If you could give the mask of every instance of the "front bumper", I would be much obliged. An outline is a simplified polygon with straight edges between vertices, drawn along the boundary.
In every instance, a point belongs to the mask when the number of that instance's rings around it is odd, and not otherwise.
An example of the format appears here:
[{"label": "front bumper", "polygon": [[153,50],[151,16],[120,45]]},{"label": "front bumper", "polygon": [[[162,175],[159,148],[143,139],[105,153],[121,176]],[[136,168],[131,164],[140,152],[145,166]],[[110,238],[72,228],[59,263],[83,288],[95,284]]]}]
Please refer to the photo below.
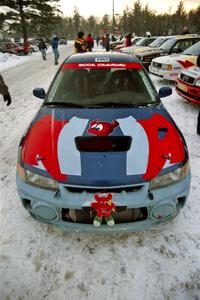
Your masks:
[{"label": "front bumper", "polygon": [[196,103],[200,105],[200,87],[197,87],[189,85],[184,82],[183,82],[178,79],[176,82],[176,90],[179,95],[189,101],[192,102]]},{"label": "front bumper", "polygon": [[37,219],[44,222],[53,224],[63,228],[70,232],[75,232],[92,234],[104,234],[143,231],[149,229],[155,225],[166,222],[175,217],[184,205],[188,196],[191,176],[190,174],[182,181],[171,186],[151,191],[150,195],[148,191],[149,184],[147,183],[143,185],[141,189],[135,191],[127,192],[123,191],[119,193],[113,193],[113,201],[119,209],[121,207],[128,209],[136,209],[145,208],[147,213],[145,219],[118,223],[111,227],[103,224],[97,228],[92,224],[82,223],[78,223],[75,221],[66,221],[63,217],[63,210],[78,209],[80,212],[85,209],[90,209],[91,204],[94,200],[94,193],[82,192],[69,192],[66,185],[60,184],[60,190],[56,191],[52,191],[25,184],[17,174],[17,185],[19,195],[24,206],[29,212],[33,216]]},{"label": "front bumper", "polygon": [[150,65],[149,67],[149,71],[153,74],[157,76],[170,81],[174,81],[176,80],[178,76],[180,71],[175,71],[171,70],[173,71],[164,70],[160,68],[156,68]]}]

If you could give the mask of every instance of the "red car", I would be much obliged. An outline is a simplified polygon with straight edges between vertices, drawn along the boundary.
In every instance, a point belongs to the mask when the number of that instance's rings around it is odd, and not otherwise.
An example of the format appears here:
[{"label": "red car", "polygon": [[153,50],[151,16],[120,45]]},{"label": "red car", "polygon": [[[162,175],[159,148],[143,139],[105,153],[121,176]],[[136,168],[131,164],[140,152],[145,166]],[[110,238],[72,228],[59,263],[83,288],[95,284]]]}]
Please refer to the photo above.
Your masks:
[{"label": "red car", "polygon": [[26,55],[33,52],[31,48],[27,44],[21,43],[21,45],[16,43],[10,42],[4,42],[0,44],[0,46],[1,52],[5,53],[9,53],[19,55]]},{"label": "red car", "polygon": [[178,94],[187,100],[198,104],[200,105],[200,67],[193,67],[191,68],[185,69],[180,73],[179,77],[176,82],[176,90]]}]

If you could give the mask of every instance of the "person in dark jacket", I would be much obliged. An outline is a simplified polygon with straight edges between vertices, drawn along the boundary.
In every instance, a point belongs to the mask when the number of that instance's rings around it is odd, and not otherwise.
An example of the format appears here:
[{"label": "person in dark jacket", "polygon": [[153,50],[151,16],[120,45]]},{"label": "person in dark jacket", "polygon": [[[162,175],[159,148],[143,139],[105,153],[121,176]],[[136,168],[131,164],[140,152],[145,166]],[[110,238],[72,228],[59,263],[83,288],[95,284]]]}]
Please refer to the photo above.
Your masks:
[{"label": "person in dark jacket", "polygon": [[5,102],[7,102],[7,106],[9,106],[11,103],[11,98],[10,94],[8,90],[8,88],[4,81],[2,76],[1,75],[0,73],[0,92],[3,96]]},{"label": "person in dark jacket", "polygon": [[54,34],[51,42],[52,49],[54,54],[55,65],[59,64],[58,63],[59,55],[58,46],[59,38],[55,35]]},{"label": "person in dark jacket", "polygon": [[96,45],[98,46],[100,39],[100,37],[98,35],[96,38]]},{"label": "person in dark jacket", "polygon": [[107,51],[111,50],[110,49],[110,45],[109,34],[106,34],[106,36],[104,42],[106,50]]},{"label": "person in dark jacket", "polygon": [[74,45],[75,47],[75,53],[79,53],[88,51],[86,49],[87,43],[85,39],[84,38],[84,32],[80,32],[82,31],[78,32],[77,39],[76,37]]},{"label": "person in dark jacket", "polygon": [[183,35],[190,34],[190,31],[189,33],[188,29],[186,25],[184,28],[183,26],[183,32],[182,33]]},{"label": "person in dark jacket", "polygon": [[38,46],[40,51],[41,51],[43,60],[46,60],[46,54],[47,46],[42,38],[41,37],[40,42]]},{"label": "person in dark jacket", "polygon": [[91,52],[93,47],[94,47],[94,41],[90,33],[89,33],[86,40],[87,44],[86,47],[87,51]]}]

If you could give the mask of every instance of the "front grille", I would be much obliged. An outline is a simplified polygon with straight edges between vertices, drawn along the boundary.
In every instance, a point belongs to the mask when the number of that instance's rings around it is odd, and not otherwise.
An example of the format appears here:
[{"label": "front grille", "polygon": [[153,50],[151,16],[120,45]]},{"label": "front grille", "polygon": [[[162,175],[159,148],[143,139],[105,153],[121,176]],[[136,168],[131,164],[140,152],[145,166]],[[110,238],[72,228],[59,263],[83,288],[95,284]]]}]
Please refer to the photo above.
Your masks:
[{"label": "front grille", "polygon": [[[114,212],[112,214],[116,224],[123,223],[134,222],[139,221],[146,220],[148,216],[148,212],[146,207],[127,209],[127,207],[116,207]],[[88,208],[78,209],[73,209],[63,208],[62,211],[61,216],[62,214],[62,220],[66,222],[79,223],[88,224],[92,224],[96,215],[97,214],[95,210],[90,207],[86,207]],[[105,224],[105,221],[103,217],[103,222],[101,223]]]},{"label": "front grille", "polygon": [[138,185],[136,186],[123,187],[109,188],[92,188],[82,187],[84,188],[77,187],[73,187],[65,186],[65,188],[68,192],[75,193],[81,193],[85,192],[93,194],[96,193],[120,193],[124,191],[128,193],[129,192],[137,192],[144,186],[142,185]]},{"label": "front grille", "polygon": [[195,78],[189,76],[184,74],[181,74],[180,77],[181,81],[182,81],[188,84],[193,85],[195,80]]},{"label": "front grille", "polygon": [[153,66],[156,68],[160,68],[161,69],[162,68],[162,64],[161,63],[153,62]]}]

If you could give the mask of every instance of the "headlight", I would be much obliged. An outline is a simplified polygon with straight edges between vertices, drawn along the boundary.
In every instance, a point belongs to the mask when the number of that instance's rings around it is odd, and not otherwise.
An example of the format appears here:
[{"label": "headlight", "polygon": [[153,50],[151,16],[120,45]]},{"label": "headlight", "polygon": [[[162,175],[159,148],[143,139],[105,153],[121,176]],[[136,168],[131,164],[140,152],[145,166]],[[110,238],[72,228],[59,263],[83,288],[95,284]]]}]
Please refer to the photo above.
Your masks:
[{"label": "headlight", "polygon": [[161,175],[154,178],[150,183],[150,189],[156,189],[168,186],[176,183],[183,180],[187,175],[189,172],[190,168],[189,163],[189,159],[186,164],[182,167],[177,169],[176,170],[164,175]]},{"label": "headlight", "polygon": [[167,70],[172,70],[173,68],[173,66],[171,65],[167,65]]},{"label": "headlight", "polygon": [[36,186],[41,188],[52,189],[59,189],[59,187],[58,183],[54,180],[50,178],[39,175],[35,173],[29,171],[25,169],[18,163],[17,166],[17,171],[21,179],[28,184]]},{"label": "headlight", "polygon": [[195,85],[196,86],[200,87],[200,80],[196,80]]}]

